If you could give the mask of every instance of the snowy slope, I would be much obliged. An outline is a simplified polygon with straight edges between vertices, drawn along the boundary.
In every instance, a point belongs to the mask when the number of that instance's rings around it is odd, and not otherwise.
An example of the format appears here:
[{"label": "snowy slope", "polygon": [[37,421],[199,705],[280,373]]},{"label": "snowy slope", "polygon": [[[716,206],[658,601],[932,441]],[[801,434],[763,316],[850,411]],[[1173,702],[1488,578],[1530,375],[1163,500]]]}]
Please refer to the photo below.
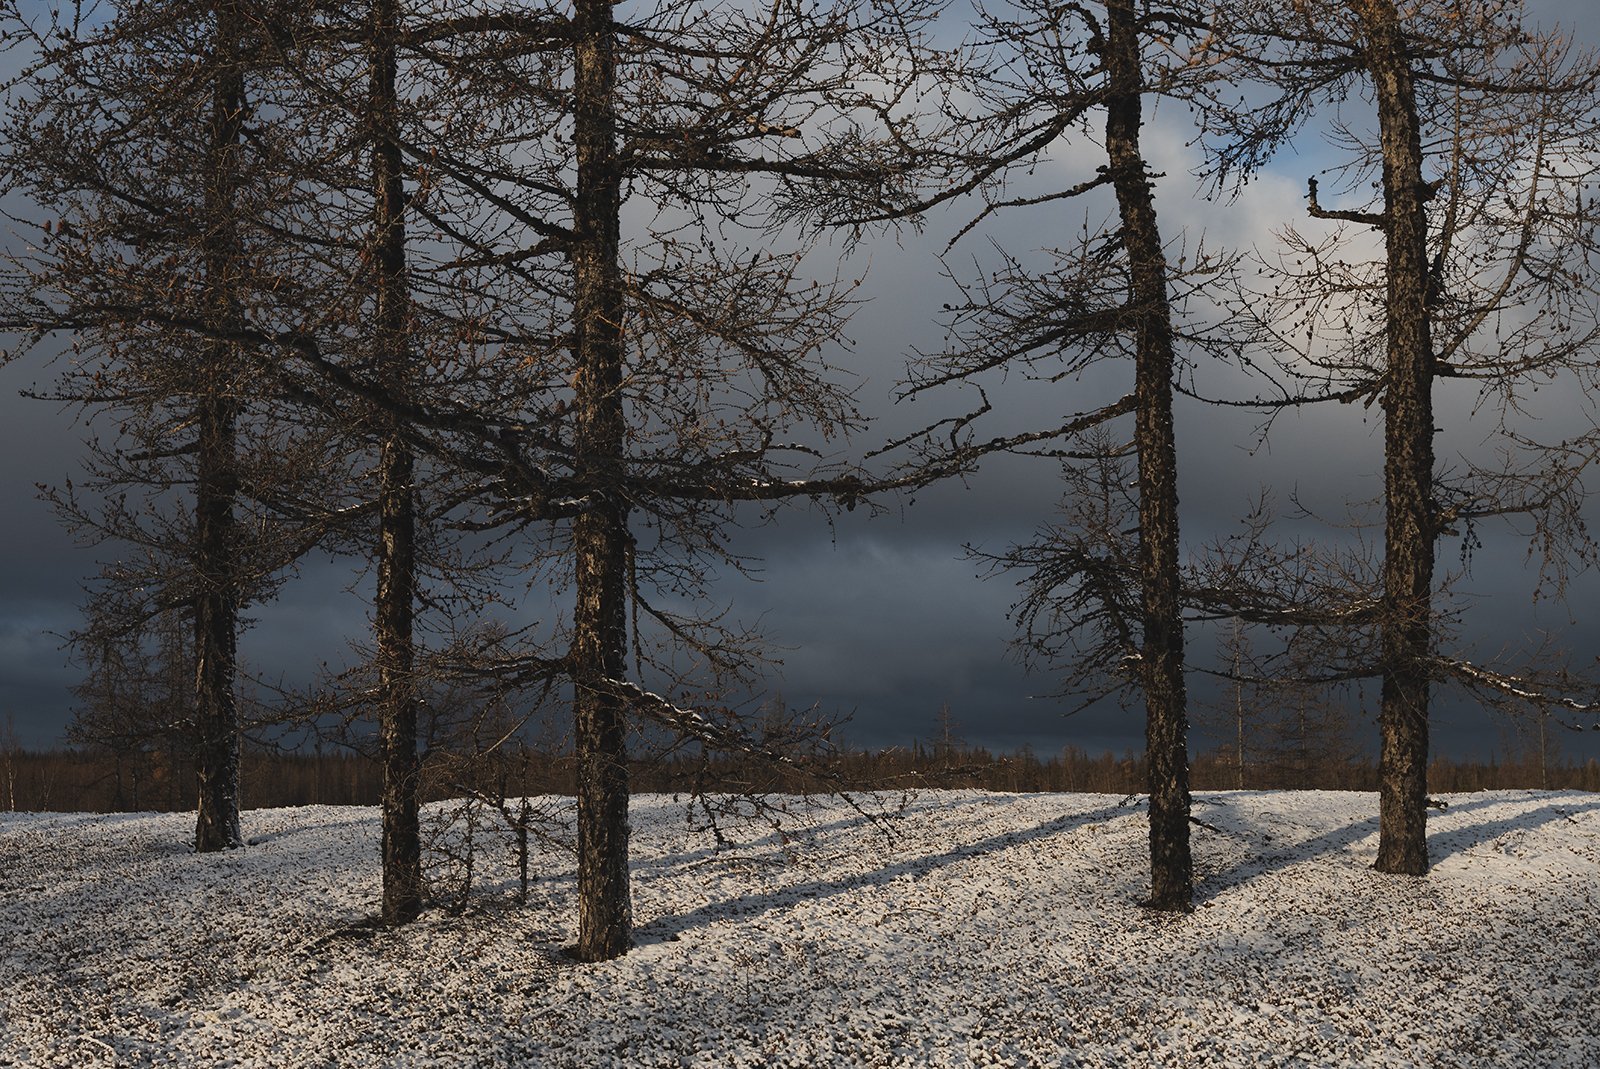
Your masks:
[{"label": "snowy slope", "polygon": [[1196,798],[1200,905],[1190,916],[1153,916],[1135,904],[1145,885],[1143,810],[1107,796],[924,792],[877,827],[841,803],[828,803],[779,836],[760,824],[722,851],[686,824],[686,805],[658,795],[634,800],[637,949],[618,962],[580,967],[558,953],[574,937],[571,857],[539,853],[530,904],[513,905],[510,855],[498,847],[486,858],[485,891],[461,917],[433,911],[404,932],[346,928],[375,912],[377,829],[375,810],[314,808],[246,813],[247,850],[200,858],[186,849],[192,816],[0,815],[0,1065],[55,1066],[1148,1066],[1600,1066],[1600,795],[1508,791],[1450,797],[1451,809],[1429,818],[1435,873],[1425,880],[1375,874],[1376,799],[1357,793],[1219,793]]}]

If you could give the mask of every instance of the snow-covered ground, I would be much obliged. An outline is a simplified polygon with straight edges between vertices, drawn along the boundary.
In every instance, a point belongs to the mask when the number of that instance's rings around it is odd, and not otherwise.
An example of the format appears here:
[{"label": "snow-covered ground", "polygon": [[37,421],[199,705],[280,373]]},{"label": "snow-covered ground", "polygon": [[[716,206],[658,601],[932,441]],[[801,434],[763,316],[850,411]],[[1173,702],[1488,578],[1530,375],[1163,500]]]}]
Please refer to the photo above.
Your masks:
[{"label": "snow-covered ground", "polygon": [[351,926],[374,912],[378,827],[373,809],[310,808],[246,813],[247,850],[201,857],[186,849],[192,816],[0,815],[0,1066],[708,1066],[1600,1066],[1600,794],[1517,792],[1454,796],[1430,821],[1434,874],[1422,880],[1376,874],[1376,798],[1358,793],[1219,793],[1196,798],[1199,905],[1189,916],[1155,916],[1136,905],[1146,883],[1143,810],[1107,796],[923,792],[877,826],[841,803],[829,802],[780,834],[757,824],[721,851],[687,824],[685,803],[657,795],[634,800],[634,874],[639,946],[619,962],[577,966],[559,954],[573,939],[572,860],[555,850],[536,854],[530,903],[515,906],[510,855],[498,845],[479,857],[481,892],[458,917],[435,909],[401,932]]}]

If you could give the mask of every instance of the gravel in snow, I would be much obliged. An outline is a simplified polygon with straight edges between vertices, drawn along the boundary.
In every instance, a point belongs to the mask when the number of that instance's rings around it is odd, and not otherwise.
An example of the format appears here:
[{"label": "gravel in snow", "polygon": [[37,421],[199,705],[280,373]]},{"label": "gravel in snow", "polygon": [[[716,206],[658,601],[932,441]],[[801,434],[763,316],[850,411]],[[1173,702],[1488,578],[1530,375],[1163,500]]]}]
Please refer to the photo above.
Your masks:
[{"label": "gravel in snow", "polygon": [[878,822],[837,801],[821,803],[777,833],[764,824],[740,828],[721,849],[690,825],[687,802],[650,795],[633,800],[636,948],[620,961],[578,966],[560,954],[575,939],[571,856],[541,849],[528,905],[514,903],[514,862],[505,843],[480,844],[478,893],[460,916],[433,909],[403,931],[373,929],[379,830],[375,809],[318,807],[247,812],[245,850],[199,857],[186,848],[193,817],[170,815],[0,814],[0,1066],[476,1067],[1152,1066],[1575,1067],[1600,1066],[1600,796],[1575,792],[1498,792],[1456,796],[1429,820],[1434,872],[1425,879],[1376,874],[1376,798],[1339,792],[1223,792],[1196,796],[1197,908],[1174,917],[1144,911],[1146,825],[1142,809],[1110,796],[924,792],[910,799],[880,797]]}]

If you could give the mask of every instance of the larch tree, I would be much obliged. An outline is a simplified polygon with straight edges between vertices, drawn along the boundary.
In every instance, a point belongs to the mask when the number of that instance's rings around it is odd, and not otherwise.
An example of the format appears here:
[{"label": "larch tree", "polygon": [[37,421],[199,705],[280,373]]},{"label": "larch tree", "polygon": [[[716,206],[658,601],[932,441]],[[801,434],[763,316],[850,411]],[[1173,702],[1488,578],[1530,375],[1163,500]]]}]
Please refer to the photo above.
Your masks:
[{"label": "larch tree", "polygon": [[[463,326],[446,311],[457,299],[435,269],[423,279],[444,295],[420,314],[434,329],[419,342],[409,272],[405,212],[421,205],[402,188],[402,119],[428,100],[401,100],[396,61],[399,5],[376,2],[356,19],[290,4],[175,2],[114,9],[109,18],[34,25],[18,14],[11,27],[40,57],[16,86],[9,176],[15,187],[62,220],[8,277],[8,320],[32,342],[76,331],[75,359],[53,396],[122,417],[117,441],[94,447],[90,484],[55,495],[66,520],[92,536],[131,542],[144,558],[108,569],[95,596],[97,626],[132,628],[179,605],[196,619],[196,683],[205,707],[227,712],[239,609],[269,594],[296,557],[318,545],[371,557],[377,573],[372,686],[359,685],[359,701],[376,713],[386,777],[383,917],[401,924],[420,910],[414,616],[420,561],[439,569],[440,547],[417,537],[415,461],[394,406],[414,405],[420,356],[453,373],[459,364],[441,357]],[[308,391],[284,375],[275,337],[313,332],[393,406],[375,404],[369,394]],[[237,729],[209,731],[196,717],[205,780],[234,783],[235,815],[221,826],[236,829]],[[173,486],[193,486],[193,524],[174,520]],[[461,588],[434,601],[481,594],[471,578],[492,562],[461,564]],[[152,501],[134,509],[119,490],[149,486]],[[455,498],[429,471],[430,488],[449,505]],[[216,821],[202,798],[202,842]],[[374,488],[363,491],[360,465],[369,457]],[[461,397],[483,383],[453,382]]]},{"label": "larch tree", "polygon": [[[195,418],[195,646],[198,794],[196,849],[204,852],[243,845],[239,813],[240,735],[235,686],[240,595],[235,500],[239,488],[237,426],[242,398],[235,379],[238,363],[231,344],[221,338],[204,341]],[[223,332],[232,330],[238,319],[239,296],[230,281],[242,252],[235,216],[241,172],[239,161],[246,105],[243,67],[244,27],[232,5],[225,0],[214,8],[210,67],[211,97],[205,148],[201,236],[206,314]]]},{"label": "larch tree", "polygon": [[1317,644],[1303,649],[1292,632],[1283,653],[1272,660],[1276,676],[1264,676],[1250,639],[1253,628],[1236,615],[1219,643],[1217,673],[1223,685],[1195,718],[1222,744],[1222,753],[1231,755],[1234,788],[1302,788],[1338,785],[1338,775],[1360,756],[1351,705],[1359,708],[1363,695],[1355,684],[1347,681],[1341,689],[1314,681],[1326,673]]},{"label": "larch tree", "polygon": [[[374,622],[383,767],[382,918],[391,926],[416,918],[422,907],[422,865],[419,816],[417,712],[415,684],[414,612],[417,593],[416,548],[415,458],[394,413],[385,413],[379,460],[378,573]],[[374,372],[387,395],[403,399],[409,395],[411,382],[410,293],[406,275],[407,250],[396,53],[400,19],[399,0],[373,0],[370,6],[368,126],[371,138],[373,222],[372,257],[375,333]]]},{"label": "larch tree", "polygon": [[[991,409],[986,393],[979,411],[937,425],[919,463],[940,474],[1001,450],[1047,457],[1066,465],[1068,523],[1045,528],[1039,541],[990,559],[1001,568],[1024,571],[1024,596],[1016,608],[1024,656],[1063,671],[1069,690],[1091,701],[1118,693],[1143,697],[1148,768],[1152,908],[1184,911],[1192,900],[1184,635],[1173,401],[1175,380],[1197,353],[1231,354],[1237,346],[1225,329],[1206,332],[1188,306],[1205,304],[1204,291],[1227,274],[1227,260],[1195,248],[1175,264],[1156,209],[1157,184],[1142,133],[1148,98],[1209,103],[1221,73],[1223,27],[1208,6],[1117,1],[1062,6],[1026,1],[982,8],[976,32],[989,64],[963,114],[972,138],[968,177],[937,199],[983,190],[987,203],[963,234],[1005,210],[1061,212],[1068,203],[1111,210],[1103,227],[1083,226],[1042,253],[1048,264],[1037,268],[1006,251],[986,278],[965,284],[950,317],[951,347],[925,357],[909,393],[955,384],[978,385],[1009,372],[1052,383],[1078,379],[1112,361],[1132,370],[1132,390],[1106,405],[1073,413],[1054,426],[983,439],[975,432]],[[1105,162],[1056,186],[1017,177],[1038,170],[1051,153],[1099,133]],[[1136,494],[1113,482],[1122,456],[1134,457]],[[1112,427],[1128,416],[1134,425],[1124,439],[1112,437]]]},{"label": "larch tree", "polygon": [[[761,225],[778,234],[790,219],[831,221],[893,196],[902,176],[913,114],[893,96],[916,71],[900,35],[914,33],[919,13],[887,5],[777,6],[758,14],[677,1],[625,15],[604,0],[578,0],[570,19],[550,12],[568,69],[544,60],[531,84],[540,105],[561,104],[554,146],[570,136],[571,157],[544,144],[538,177],[522,174],[523,187],[559,189],[558,234],[531,233],[534,253],[520,269],[550,271],[549,291],[564,294],[568,326],[540,357],[568,372],[558,399],[543,398],[549,439],[538,467],[562,469],[560,498],[536,484],[545,518],[567,512],[573,607],[559,669],[571,685],[578,786],[579,959],[598,960],[621,954],[630,943],[626,740],[630,719],[653,722],[709,746],[764,750],[742,727],[695,709],[692,696],[750,678],[752,645],[708,618],[667,611],[650,588],[676,599],[698,597],[708,562],[731,562],[721,538],[739,503],[803,497],[851,500],[862,486],[854,476],[810,469],[815,449],[786,438],[804,433],[823,440],[859,423],[847,390],[821,355],[839,337],[853,286],[804,278],[805,237],[785,233],[791,254],[739,246],[726,235]],[[688,652],[689,671],[648,648],[654,639]],[[647,205],[656,222],[629,228],[629,201]],[[647,686],[653,677],[684,696],[664,699]]]},{"label": "larch tree", "polygon": [[[517,648],[489,641],[475,670],[501,687],[570,687],[578,777],[579,958],[612,958],[630,944],[626,738],[631,724],[652,723],[708,746],[778,754],[717,709],[716,693],[752,681],[758,643],[698,606],[711,575],[736,561],[725,536],[748,503],[810,498],[853,504],[867,484],[822,452],[827,440],[860,425],[844,375],[826,361],[852,303],[853,280],[808,276],[806,227],[847,220],[906,195],[920,133],[908,86],[919,74],[918,5],[779,5],[760,14],[680,1],[621,16],[613,5],[585,0],[573,8],[396,10],[392,33],[399,79],[402,115],[371,139],[387,183],[400,175],[405,231],[391,214],[379,229],[395,245],[357,256],[391,262],[390,278],[409,278],[414,379],[398,379],[351,347],[336,280],[351,250],[325,257],[327,286],[295,320],[248,320],[240,334],[283,391],[329,413],[355,403],[384,411],[398,447],[462,474],[463,524],[486,536],[524,535],[523,582],[570,594],[570,608]],[[380,39],[332,18],[278,45],[308,57]],[[355,113],[337,58],[289,63],[325,107]],[[433,112],[417,105],[429,86],[449,84],[448,98]],[[424,362],[415,324],[429,323]],[[363,261],[343,277],[374,277]],[[307,210],[342,197],[332,190]]]},{"label": "larch tree", "polygon": [[[1584,474],[1598,456],[1592,425],[1556,441],[1538,441],[1518,414],[1541,382],[1566,380],[1593,389],[1597,340],[1593,187],[1597,165],[1597,61],[1555,33],[1531,31],[1518,4],[1492,0],[1398,5],[1390,0],[1350,0],[1339,5],[1269,4],[1251,10],[1243,66],[1272,91],[1255,105],[1212,114],[1214,162],[1222,176],[1246,174],[1309,124],[1326,122],[1350,206],[1328,207],[1310,179],[1307,214],[1335,225],[1326,236],[1286,228],[1273,292],[1260,295],[1284,360],[1281,391],[1266,404],[1378,401],[1384,414],[1384,532],[1376,585],[1349,584],[1342,614],[1358,631],[1375,630],[1375,641],[1346,642],[1340,676],[1372,675],[1381,680],[1381,871],[1422,875],[1428,866],[1425,820],[1431,689],[1440,680],[1458,683],[1479,694],[1592,710],[1592,689],[1567,672],[1503,671],[1445,652],[1449,608],[1442,592],[1435,545],[1448,534],[1463,534],[1469,548],[1475,526],[1499,515],[1530,519],[1535,549],[1560,585],[1567,555],[1591,553],[1582,518]],[[1441,466],[1434,440],[1444,430],[1436,400],[1455,384],[1478,390],[1477,413],[1490,413],[1499,461],[1465,459],[1455,472]],[[1371,120],[1358,117],[1357,99],[1370,106]]]},{"label": "larch tree", "polygon": [[[428,189],[407,192],[406,180],[416,178],[415,138],[448,123],[451,108],[463,108],[461,93],[439,92],[440,65],[427,57],[403,69],[400,56],[454,33],[452,20],[431,7],[420,30],[407,24],[408,6],[396,0],[376,0],[353,8],[308,8],[287,19],[273,2],[241,5],[275,74],[273,165],[294,192],[284,211],[266,224],[282,255],[251,282],[274,297],[237,325],[237,337],[252,346],[254,370],[285,399],[285,421],[315,429],[324,452],[319,479],[273,498],[272,507],[317,532],[324,549],[368,562],[374,575],[371,642],[351,668],[316,697],[294,696],[322,731],[327,719],[342,715],[346,740],[358,746],[365,725],[376,726],[375,755],[383,768],[381,920],[395,926],[416,919],[423,905],[418,708],[425,674],[437,670],[419,632],[419,610],[490,599],[497,555],[485,549],[478,560],[462,560],[442,530],[466,483],[496,465],[483,461],[463,476],[444,464],[418,460],[414,427],[406,419],[435,403],[461,410],[485,384],[472,363],[473,283],[443,266],[455,252],[441,237],[421,246],[410,238],[415,219],[430,215]],[[337,381],[309,383],[286,372],[294,352],[314,352]],[[518,379],[507,373],[498,388],[515,397]]]},{"label": "larch tree", "polygon": [[[54,497],[65,519],[91,538],[127,541],[142,559],[109,570],[99,599],[121,591],[129,603],[97,617],[133,628],[156,616],[181,610],[193,623],[194,716],[190,727],[199,785],[196,848],[203,852],[239,846],[239,718],[235,691],[240,613],[247,602],[268,596],[295,553],[296,538],[271,522],[261,504],[305,458],[291,438],[260,416],[265,398],[236,337],[249,308],[261,301],[247,283],[265,248],[262,227],[250,225],[281,193],[261,150],[263,131],[250,131],[260,43],[238,4],[172,4],[71,17],[7,11],[6,35],[32,48],[29,70],[10,89],[5,161],[7,188],[25,195],[42,216],[36,239],[14,257],[7,273],[5,320],[24,348],[69,337],[73,350],[53,397],[117,421],[117,440],[92,450],[88,500],[69,485]],[[146,496],[142,505],[127,502],[130,487]]]},{"label": "larch tree", "polygon": [[1176,370],[1167,260],[1154,206],[1154,187],[1141,143],[1145,42],[1132,0],[1109,0],[1105,8],[1106,153],[1121,222],[1121,241],[1127,257],[1128,309],[1135,338],[1134,443],[1138,458],[1139,504],[1139,565],[1142,635],[1140,670],[1146,706],[1146,749],[1150,802],[1151,906],[1161,909],[1187,909],[1191,902],[1193,876],[1188,837],[1189,807],[1186,692],[1183,672],[1184,636],[1179,596],[1177,464],[1173,417],[1173,380]]}]

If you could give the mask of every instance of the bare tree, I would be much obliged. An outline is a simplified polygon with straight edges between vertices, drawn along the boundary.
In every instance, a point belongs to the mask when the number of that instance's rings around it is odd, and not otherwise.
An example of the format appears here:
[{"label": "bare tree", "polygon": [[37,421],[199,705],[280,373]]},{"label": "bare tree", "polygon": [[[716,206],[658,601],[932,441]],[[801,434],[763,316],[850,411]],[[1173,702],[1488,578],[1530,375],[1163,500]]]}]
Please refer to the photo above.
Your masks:
[{"label": "bare tree", "polygon": [[[623,22],[604,0],[580,0],[570,23],[573,172],[564,254],[570,265],[571,366],[569,454],[574,611],[563,671],[572,681],[578,781],[579,958],[595,960],[619,955],[629,943],[626,732],[629,715],[659,722],[711,745],[761,750],[759,743],[629,679],[652,669],[680,686],[692,680],[664,658],[643,656],[648,635],[628,622],[645,614],[659,634],[690,649],[707,674],[695,689],[745,677],[752,648],[735,634],[663,610],[642,584],[647,581],[680,594],[693,594],[703,581],[693,558],[724,559],[717,531],[731,514],[716,503],[852,495],[860,483],[851,477],[784,476],[783,436],[807,425],[826,437],[856,422],[848,394],[816,358],[821,345],[836,337],[849,303],[849,286],[805,284],[794,259],[728,249],[713,228],[764,213],[844,217],[866,193],[881,201],[901,159],[894,130],[872,131],[871,110],[891,121],[890,104],[844,74],[852,62],[909,63],[894,37],[909,26],[906,12],[845,4],[823,13],[781,6],[760,17],[672,2]],[[630,270],[623,254],[623,203],[634,189],[679,213],[659,224]],[[640,538],[628,516],[636,511],[655,545]]]},{"label": "bare tree", "polygon": [[1251,637],[1256,630],[1270,630],[1234,617],[1220,642],[1215,674],[1221,677],[1210,701],[1202,705],[1196,718],[1233,755],[1236,788],[1304,788],[1337,785],[1330,777],[1360,756],[1350,704],[1353,699],[1359,707],[1362,696],[1359,681],[1328,682],[1320,645],[1295,641],[1309,634],[1291,631],[1282,649],[1262,657]]},{"label": "bare tree", "polygon": [[[716,569],[733,561],[723,535],[743,503],[814,497],[853,505],[865,482],[824,457],[818,444],[858,424],[846,382],[820,358],[849,313],[853,281],[809,279],[796,223],[844,219],[897,197],[916,117],[897,82],[856,86],[852,69],[912,70],[916,7],[778,8],[761,15],[672,2],[622,22],[606,3],[555,10],[396,12],[397,67],[417,85],[450,84],[431,112],[409,97],[402,121],[374,141],[398,150],[407,219],[424,233],[433,258],[425,267],[392,215],[382,231],[405,257],[413,321],[428,321],[433,375],[403,385],[354,356],[337,281],[366,244],[342,239],[324,256],[324,285],[292,320],[260,316],[238,331],[283,391],[328,414],[356,403],[386,412],[399,445],[462,474],[463,525],[487,537],[523,534],[525,582],[571,590],[571,610],[515,651],[484,652],[473,672],[535,688],[563,678],[572,689],[579,768],[580,958],[617,955],[628,945],[626,731],[629,719],[650,720],[710,745],[762,751],[759,739],[694,704],[732,684],[751,682],[756,641],[709,614],[669,610],[658,595],[693,605]],[[277,43],[314,105],[361,123],[334,56],[369,32],[332,19]],[[795,251],[779,255],[739,243],[746,227],[768,227]],[[631,195],[659,209],[625,241],[624,202]],[[337,219],[335,190],[305,217]]]},{"label": "bare tree", "polygon": [[[54,498],[66,521],[91,537],[128,542],[139,556],[110,570],[101,597],[119,590],[131,600],[120,612],[96,616],[99,624],[118,621],[134,635],[145,620],[182,610],[194,627],[192,740],[199,780],[196,846],[201,852],[238,846],[239,717],[235,692],[240,611],[248,601],[270,595],[275,577],[298,552],[257,506],[272,495],[271,485],[307,458],[292,439],[260,419],[261,384],[236,337],[248,309],[260,301],[247,282],[264,249],[258,208],[280,193],[263,161],[262,134],[247,85],[260,66],[259,40],[237,3],[174,3],[112,11],[105,19],[67,10],[45,17],[10,10],[4,32],[30,46],[35,58],[12,92],[5,161],[7,187],[30,197],[43,219],[37,242],[20,253],[8,274],[5,318],[27,347],[68,334],[75,351],[53,396],[115,419],[116,440],[92,450],[88,500],[69,484]],[[128,502],[130,488],[142,488],[143,502]]]},{"label": "bare tree", "polygon": [[[205,388],[196,401],[195,570],[199,589],[195,600],[198,800],[196,849],[204,852],[244,845],[238,812],[240,732],[235,693],[237,622],[240,600],[234,506],[238,486],[236,429],[241,398],[231,379],[238,361],[232,345],[217,339],[204,343],[203,374]],[[212,100],[206,136],[202,209],[206,227],[201,235],[206,315],[224,331],[235,326],[240,297],[229,279],[242,253],[234,218],[241,174],[238,160],[246,107],[242,61],[244,25],[232,3],[224,2],[214,7],[210,71]]]},{"label": "bare tree", "polygon": [[[414,919],[421,910],[422,887],[418,803],[417,713],[413,673],[415,662],[413,620],[417,589],[415,550],[414,457],[394,414],[386,414],[379,463],[378,587],[374,621],[384,775],[383,812],[383,920],[395,925]],[[403,399],[409,395],[411,378],[410,295],[406,277],[405,199],[397,85],[396,39],[401,25],[398,0],[372,0],[368,43],[370,78],[368,103],[371,144],[374,215],[373,255],[376,375],[389,395]]]},{"label": "bare tree", "polygon": [[[1557,674],[1543,680],[1486,670],[1444,652],[1436,544],[1493,516],[1531,517],[1536,547],[1559,586],[1565,553],[1590,554],[1580,515],[1584,471],[1598,455],[1592,430],[1555,442],[1536,442],[1517,421],[1527,390],[1552,379],[1591,382],[1598,325],[1592,269],[1595,232],[1583,201],[1595,175],[1596,61],[1553,34],[1530,32],[1515,3],[1430,3],[1401,8],[1388,0],[1356,0],[1344,6],[1265,5],[1250,12],[1261,37],[1242,51],[1254,74],[1276,90],[1261,106],[1211,114],[1221,173],[1248,171],[1323,108],[1339,108],[1330,136],[1347,157],[1336,169],[1355,208],[1326,207],[1314,178],[1309,182],[1308,215],[1337,225],[1325,239],[1287,229],[1277,288],[1259,304],[1278,311],[1272,327],[1286,360],[1280,405],[1323,399],[1380,403],[1384,412],[1384,532],[1375,606],[1372,587],[1351,587],[1345,618],[1376,629],[1376,657],[1360,667],[1382,679],[1380,871],[1417,874],[1427,871],[1426,785],[1430,688],[1439,679],[1587,709]],[[1436,396],[1451,379],[1475,384],[1506,448],[1500,463],[1467,460],[1457,474],[1441,468],[1436,455]],[[1372,101],[1376,127],[1355,120],[1351,100],[1357,90]],[[1380,256],[1364,256],[1363,232],[1378,235]]]},{"label": "bare tree", "polygon": [[[1227,260],[1193,248],[1174,264],[1155,208],[1156,184],[1141,137],[1146,97],[1210,104],[1224,60],[1221,15],[1194,4],[1139,5],[1127,0],[1064,7],[1025,1],[982,8],[976,30],[988,64],[967,117],[974,142],[971,177],[939,199],[984,187],[988,201],[967,231],[1001,210],[1112,202],[1112,221],[1055,243],[1044,270],[1002,252],[999,270],[963,287],[963,298],[951,312],[951,350],[928,357],[911,393],[1014,371],[1050,383],[1076,379],[1108,360],[1125,361],[1132,371],[1132,390],[1108,404],[1073,414],[1054,427],[984,439],[974,433],[992,406],[933,428],[949,433],[949,445],[927,445],[921,463],[939,472],[999,450],[1046,456],[1067,463],[1069,523],[1045,529],[1039,541],[993,558],[995,564],[1029,573],[1017,614],[1024,654],[1063,670],[1067,688],[1090,700],[1133,689],[1145,706],[1153,908],[1182,911],[1191,901],[1187,727],[1173,394],[1184,360],[1205,352],[1233,353],[1238,344],[1224,329],[1205,333],[1186,307],[1227,271]],[[993,183],[1031,168],[1073,138],[1088,138],[1093,119],[1101,119],[1105,161],[1075,183],[1014,191]],[[1137,495],[1110,483],[1122,455],[1135,459]],[[1112,439],[1109,428],[1128,415],[1134,426],[1126,438]]]},{"label": "bare tree", "polygon": [[[399,8],[381,3],[350,24],[301,5],[174,2],[114,9],[112,18],[33,25],[19,14],[9,29],[40,56],[18,84],[9,178],[62,221],[49,225],[46,245],[16,266],[8,318],[35,343],[61,331],[79,331],[78,348],[96,359],[74,362],[53,397],[121,415],[119,439],[95,450],[88,499],[69,486],[55,498],[67,521],[96,537],[132,542],[143,558],[111,569],[99,598],[126,602],[98,620],[134,628],[146,617],[188,605],[197,629],[196,678],[212,714],[190,724],[205,740],[202,776],[221,785],[236,777],[239,725],[206,728],[229,717],[238,612],[248,600],[267,596],[290,561],[331,536],[373,552],[379,574],[373,702],[380,710],[388,757],[385,916],[398,924],[419,909],[412,615],[418,595],[414,462],[395,413],[362,400],[306,393],[278,374],[267,331],[320,329],[338,353],[400,403],[414,402],[418,340],[409,289],[395,58]],[[193,530],[173,518],[174,486],[194,487]],[[201,838],[211,843],[215,825],[217,789],[201,798]],[[360,486],[359,462],[376,452],[377,487],[369,496]],[[130,508],[123,487],[149,487],[146,505]],[[424,542],[419,556],[436,566],[444,549]],[[492,555],[458,570],[468,577],[493,566]],[[370,168],[343,162],[367,150]]]},{"label": "bare tree", "polygon": [[1215,734],[1225,739],[1224,747],[1231,743],[1235,768],[1235,789],[1244,790],[1247,784],[1247,753],[1256,757],[1255,714],[1264,702],[1258,688],[1247,683],[1242,674],[1249,652],[1249,640],[1241,622],[1236,620],[1223,639],[1222,657],[1229,665],[1232,677],[1226,690],[1196,718],[1203,725],[1210,719]]}]

